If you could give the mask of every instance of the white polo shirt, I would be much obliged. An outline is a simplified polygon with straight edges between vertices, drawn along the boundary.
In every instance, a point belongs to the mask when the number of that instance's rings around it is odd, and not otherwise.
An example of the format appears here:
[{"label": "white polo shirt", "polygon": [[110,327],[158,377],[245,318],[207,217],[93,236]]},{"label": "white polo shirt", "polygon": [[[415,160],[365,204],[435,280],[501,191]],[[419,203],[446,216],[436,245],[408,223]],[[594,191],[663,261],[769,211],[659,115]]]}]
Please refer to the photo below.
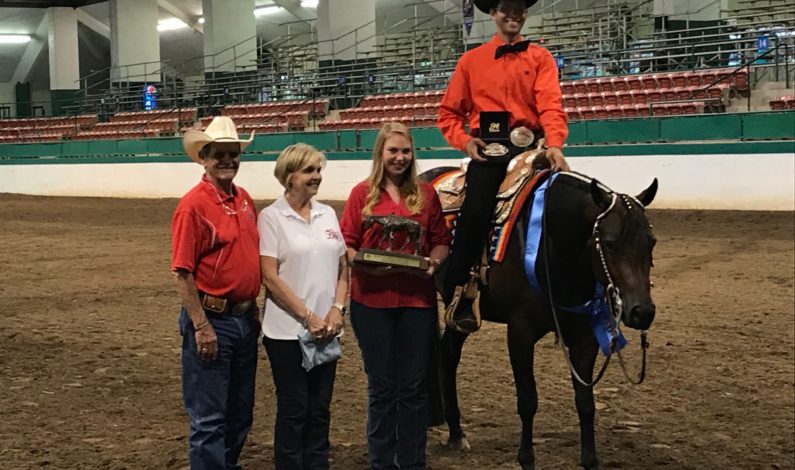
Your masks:
[{"label": "white polo shirt", "polygon": [[[261,211],[258,220],[260,239],[260,255],[277,258],[279,276],[305,304],[318,316],[325,317],[334,302],[339,268],[339,259],[346,251],[336,214],[330,206],[310,200],[310,223],[296,214],[283,196]],[[264,335],[272,339],[296,340],[304,330],[300,322],[270,299],[266,299],[262,329]]]}]

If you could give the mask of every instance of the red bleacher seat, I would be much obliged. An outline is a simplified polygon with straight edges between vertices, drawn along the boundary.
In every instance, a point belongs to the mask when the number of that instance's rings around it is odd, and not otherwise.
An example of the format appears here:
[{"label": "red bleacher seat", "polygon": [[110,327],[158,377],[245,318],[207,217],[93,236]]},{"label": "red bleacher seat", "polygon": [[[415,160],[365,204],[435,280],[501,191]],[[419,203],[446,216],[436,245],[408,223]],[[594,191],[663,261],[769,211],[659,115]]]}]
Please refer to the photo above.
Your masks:
[{"label": "red bleacher seat", "polygon": [[605,104],[604,99],[601,92],[592,92],[587,95],[589,100],[593,106],[598,106],[596,107],[604,106]]},{"label": "red bleacher seat", "polygon": [[643,89],[648,90],[653,90],[657,89],[659,85],[654,74],[648,74],[650,75],[645,75],[641,78],[642,86],[643,84]]},{"label": "red bleacher seat", "polygon": [[685,88],[688,84],[688,80],[687,76],[681,73],[670,73],[666,75],[666,79],[670,81],[670,88]]},{"label": "red bleacher seat", "polygon": [[669,89],[671,88],[663,90],[662,89],[662,93],[663,101],[674,101],[678,99],[678,91],[675,89]]},{"label": "red bleacher seat", "polygon": [[672,74],[661,74],[653,74],[658,84],[660,89],[666,89],[670,88],[674,86],[673,81]]},{"label": "red bleacher seat", "polygon": [[602,92],[602,96],[604,105],[618,105],[619,103],[617,92],[605,91],[607,92]]},{"label": "red bleacher seat", "polygon": [[617,119],[622,118],[624,117],[622,109],[622,107],[616,106],[607,106],[606,109],[609,118],[613,119]]},{"label": "red bleacher seat", "polygon": [[635,117],[638,115],[636,106],[642,106],[637,104],[635,105],[624,105],[620,106],[620,108],[622,112],[624,117]]},{"label": "red bleacher seat", "polygon": [[[648,94],[646,90],[639,90],[637,91],[631,91],[630,94],[632,98],[632,102],[635,104],[643,104],[645,105],[648,101]],[[622,106],[629,106],[629,103],[626,103]]]},{"label": "red bleacher seat", "polygon": [[599,79],[598,80],[601,92],[613,92],[614,88],[613,83],[611,77],[603,77]]},{"label": "red bleacher seat", "polygon": [[624,77],[611,77],[610,82],[612,87],[615,92],[624,91],[629,91],[628,85]]},{"label": "red bleacher seat", "polygon": [[577,93],[575,96],[576,102],[578,107],[588,107],[592,106],[590,101],[589,96],[587,93]]},{"label": "red bleacher seat", "polygon": [[569,120],[572,121],[578,120],[581,118],[578,109],[573,107],[566,107],[568,108],[564,108]]},{"label": "red bleacher seat", "polygon": [[577,80],[573,82],[575,94],[587,94],[589,90],[587,85],[584,80]]},{"label": "red bleacher seat", "polygon": [[561,91],[563,95],[572,95],[575,93],[574,86],[572,82],[573,81],[561,81],[560,83]]},{"label": "red bleacher seat", "polygon": [[587,88],[589,93],[597,93],[601,92],[601,88],[600,83],[598,79],[586,79],[585,84]]},{"label": "red bleacher seat", "polygon": [[772,110],[782,110],[795,109],[795,95],[783,95],[785,96],[780,96],[775,99],[770,101],[770,106]]},{"label": "red bleacher seat", "polygon": [[589,107],[578,107],[577,110],[578,114],[580,115],[581,119],[585,120],[594,119],[595,117],[595,111]]},{"label": "red bleacher seat", "polygon": [[[621,105],[628,105],[633,104],[633,99],[632,92],[621,92],[617,94],[618,100],[618,104]],[[637,91],[641,91],[639,90],[634,90]]]},{"label": "red bleacher seat", "polygon": [[702,75],[696,72],[690,72],[686,74],[686,86],[691,87],[699,87],[703,84],[702,81]]}]

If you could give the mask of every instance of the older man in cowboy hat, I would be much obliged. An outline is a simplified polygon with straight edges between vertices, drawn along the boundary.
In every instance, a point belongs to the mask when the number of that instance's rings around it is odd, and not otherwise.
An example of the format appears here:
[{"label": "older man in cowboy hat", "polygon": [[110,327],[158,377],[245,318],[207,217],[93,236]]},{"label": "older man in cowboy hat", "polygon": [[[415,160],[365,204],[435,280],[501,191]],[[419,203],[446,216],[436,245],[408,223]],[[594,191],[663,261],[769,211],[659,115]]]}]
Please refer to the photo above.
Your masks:
[{"label": "older man in cowboy hat", "polygon": [[240,153],[254,139],[240,140],[231,118],[221,116],[215,118],[204,132],[189,129],[183,136],[184,150],[190,158],[205,168],[200,182],[182,197],[174,214],[172,224],[172,266],[182,304],[179,324],[183,340],[182,352],[183,394],[186,411],[190,418],[189,457],[191,469],[238,469],[237,461],[252,423],[259,329],[256,301],[260,289],[259,240],[254,203],[246,191],[233,183],[240,164]]},{"label": "older man in cowboy hat", "polygon": [[[523,39],[520,33],[528,14],[527,10],[538,0],[473,0],[477,8],[490,15],[496,26],[496,33],[489,42],[467,52],[461,57],[451,78],[439,110],[438,125],[448,143],[463,152],[471,159],[466,176],[467,193],[458,219],[453,247],[443,282],[442,295],[454,324],[460,331],[471,333],[479,327],[470,307],[473,299],[463,296],[471,267],[476,263],[485,244],[496,201],[496,195],[511,159],[542,136],[545,140],[546,156],[553,170],[569,170],[561,149],[568,134],[566,114],[563,110],[556,62],[548,51]],[[492,152],[483,153],[486,145],[480,123],[481,112],[502,112],[512,133],[511,144],[505,148],[505,155],[494,156]],[[468,122],[470,133],[464,127]]]}]

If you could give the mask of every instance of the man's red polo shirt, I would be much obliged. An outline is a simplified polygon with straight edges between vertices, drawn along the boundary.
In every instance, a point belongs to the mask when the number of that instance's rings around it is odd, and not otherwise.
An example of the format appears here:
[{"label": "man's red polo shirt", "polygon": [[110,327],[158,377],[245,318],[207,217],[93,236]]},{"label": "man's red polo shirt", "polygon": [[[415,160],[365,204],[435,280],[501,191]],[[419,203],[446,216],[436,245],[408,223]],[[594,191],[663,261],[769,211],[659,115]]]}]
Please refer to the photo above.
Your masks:
[{"label": "man's red polo shirt", "polygon": [[[367,275],[354,268],[351,273],[350,299],[373,308],[418,307],[436,307],[435,287],[432,279],[426,279],[410,274],[400,273],[381,276]],[[385,190],[381,190],[380,197],[372,211],[373,215],[395,215],[412,219],[420,223],[423,229],[419,255],[428,256],[432,248],[440,245],[449,246],[452,238],[446,226],[437,194],[431,186],[426,183],[419,183],[423,198],[423,207],[419,214],[411,214],[404,201],[396,204]],[[385,249],[387,244],[381,240],[381,228],[375,225],[366,230],[362,229],[362,213],[369,190],[368,181],[362,181],[353,188],[346,203],[340,226],[347,246],[357,250],[364,248]],[[414,254],[414,247],[409,244],[402,252]],[[398,249],[403,243],[403,239],[396,239],[393,248]]]},{"label": "man's red polo shirt", "polygon": [[238,301],[255,299],[259,293],[261,281],[259,249],[259,238],[256,221],[257,213],[252,199],[244,189],[234,185],[230,196],[203,176],[202,181],[183,196],[175,211],[172,223],[172,270],[182,269],[193,273],[196,285],[199,290],[214,296],[223,297],[233,301]]},{"label": "man's red polo shirt", "polygon": [[[531,129],[544,129],[546,146],[562,147],[568,134],[567,116],[562,107],[562,100],[556,63],[549,51],[536,45],[530,45],[526,51],[506,54],[495,60],[496,48],[504,44],[496,34],[491,41],[467,52],[460,58],[450,80],[438,114],[438,125],[448,144],[462,151],[472,137],[466,132],[465,125],[467,121],[474,135],[478,135],[480,111],[509,111],[511,127],[525,126]],[[515,42],[523,40],[519,36]]]}]

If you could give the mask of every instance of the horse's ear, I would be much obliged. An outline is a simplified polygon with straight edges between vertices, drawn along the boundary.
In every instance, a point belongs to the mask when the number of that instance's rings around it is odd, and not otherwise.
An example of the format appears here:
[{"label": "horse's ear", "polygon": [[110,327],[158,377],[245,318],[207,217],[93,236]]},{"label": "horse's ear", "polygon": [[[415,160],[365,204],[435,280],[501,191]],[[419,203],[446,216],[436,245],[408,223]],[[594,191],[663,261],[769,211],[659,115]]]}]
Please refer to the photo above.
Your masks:
[{"label": "horse's ear", "polygon": [[645,208],[647,206],[654,200],[658,187],[658,182],[655,177],[649,187],[636,196],[637,200],[641,202]]},{"label": "horse's ear", "polygon": [[590,189],[591,195],[593,200],[600,209],[604,211],[608,208],[611,202],[611,198],[609,198],[605,191],[600,188],[600,183],[596,179],[592,179],[591,182]]}]

